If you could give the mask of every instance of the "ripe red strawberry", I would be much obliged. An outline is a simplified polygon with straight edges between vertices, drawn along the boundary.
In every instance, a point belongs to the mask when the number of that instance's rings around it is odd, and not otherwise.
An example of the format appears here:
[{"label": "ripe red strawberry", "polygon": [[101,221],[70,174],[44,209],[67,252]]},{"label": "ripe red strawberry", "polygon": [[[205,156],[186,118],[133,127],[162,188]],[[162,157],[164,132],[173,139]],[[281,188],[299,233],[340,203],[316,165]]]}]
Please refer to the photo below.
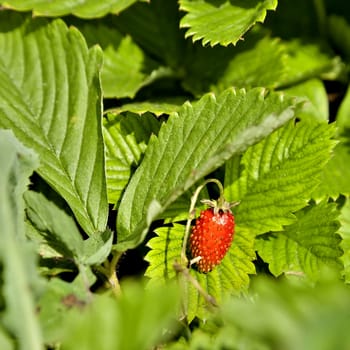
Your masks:
[{"label": "ripe red strawberry", "polygon": [[234,216],[229,208],[233,205],[223,201],[223,205],[219,206],[217,205],[216,201],[205,201],[205,203],[211,205],[212,207],[202,211],[193,228],[190,237],[190,249],[193,260],[199,257],[201,257],[197,264],[198,271],[205,273],[211,271],[216,265],[220,264],[231,245],[234,235],[234,225],[235,227]]}]

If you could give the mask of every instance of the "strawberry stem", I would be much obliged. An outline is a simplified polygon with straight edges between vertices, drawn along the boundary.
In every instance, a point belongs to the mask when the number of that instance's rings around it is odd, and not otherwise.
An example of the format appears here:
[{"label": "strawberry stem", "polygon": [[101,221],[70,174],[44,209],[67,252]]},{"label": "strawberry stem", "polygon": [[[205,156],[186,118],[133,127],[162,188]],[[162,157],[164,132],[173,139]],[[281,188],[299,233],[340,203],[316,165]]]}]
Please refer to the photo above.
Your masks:
[{"label": "strawberry stem", "polygon": [[178,273],[182,273],[185,277],[198,291],[204,298],[210,306],[217,307],[218,305],[214,297],[207,293],[195,278],[190,274],[188,269],[180,264],[179,265],[176,261],[174,264],[174,268],[177,274]]}]

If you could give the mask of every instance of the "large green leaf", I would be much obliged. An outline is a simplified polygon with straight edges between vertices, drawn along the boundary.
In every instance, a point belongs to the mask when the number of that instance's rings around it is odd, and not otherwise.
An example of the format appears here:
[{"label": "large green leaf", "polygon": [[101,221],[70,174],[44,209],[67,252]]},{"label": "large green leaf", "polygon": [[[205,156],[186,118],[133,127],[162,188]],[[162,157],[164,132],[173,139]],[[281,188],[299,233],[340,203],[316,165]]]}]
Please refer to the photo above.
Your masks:
[{"label": "large green leaf", "polygon": [[257,22],[263,22],[266,16],[267,10],[274,10],[277,6],[277,0],[241,0],[233,2],[228,0],[216,0],[212,1],[200,0],[180,0],[180,9],[188,13],[182,19],[180,23],[181,27],[189,28],[186,33],[186,37],[193,36],[193,41],[202,40],[204,46],[208,43],[212,46],[219,44],[226,46],[229,44],[236,44],[238,40],[242,39],[244,34]]},{"label": "large green leaf", "polygon": [[[256,234],[260,234],[270,231],[279,231],[283,229],[283,225],[287,225],[293,223],[295,219],[293,212],[303,208],[311,197],[313,192],[320,182],[320,175],[329,158],[336,141],[331,139],[335,130],[334,125],[304,122],[295,123],[294,120],[275,132],[261,142],[252,147],[244,154],[240,163],[234,160],[234,164],[227,163],[225,183],[225,191],[227,200],[239,200],[240,204],[235,210],[237,223]],[[237,181],[237,173],[242,175]]]},{"label": "large green leaf", "polygon": [[284,43],[287,54],[284,61],[286,69],[281,83],[280,84],[281,87],[288,87],[294,84],[302,82],[312,78],[320,78],[331,80],[337,78],[344,68],[344,66],[339,57],[335,56],[331,50],[320,41],[311,41],[296,39]]},{"label": "large green leaf", "polygon": [[140,116],[130,113],[126,115],[115,115],[109,114],[104,124],[103,130],[104,136],[104,140],[106,147],[106,167],[107,183],[108,201],[113,204],[117,204],[134,170],[139,164],[146,148],[150,137],[152,133],[157,134],[160,126],[160,124],[154,116],[147,114]]},{"label": "large green leaf", "polygon": [[0,238],[1,242],[0,249],[1,277],[1,293],[5,304],[3,309],[1,322],[17,341],[18,349],[36,350],[43,349],[41,333],[38,322],[35,307],[35,300],[42,286],[36,271],[36,262],[34,249],[25,238],[24,231],[24,209],[22,196],[29,182],[28,178],[38,165],[38,160],[35,154],[18,142],[10,131],[0,131],[0,161],[1,165],[0,180]]},{"label": "large green leaf", "polygon": [[152,221],[183,193],[197,181],[217,168],[236,153],[241,152],[291,119],[294,114],[294,107],[293,100],[274,93],[266,94],[266,90],[260,89],[253,89],[249,91],[230,89],[217,96],[211,94],[205,95],[201,100],[194,104],[186,103],[180,111],[171,115],[168,121],[162,125],[158,138],[152,137],[143,160],[131,180],[124,194],[119,208],[117,221],[120,250],[139,244],[143,240]]},{"label": "large green leaf", "polygon": [[186,73],[183,80],[183,86],[192,93],[198,95],[204,92],[211,91],[217,92],[230,86],[243,87],[262,86],[272,88],[286,88],[309,80],[313,78],[321,78],[333,79],[337,77],[344,67],[340,59],[317,42],[289,41],[282,41],[269,37],[268,33],[260,27],[246,35],[244,42],[234,47],[203,47],[196,42],[190,49],[186,51],[185,64]]},{"label": "large green leaf", "polygon": [[80,1],[72,0],[58,0],[54,1],[40,0],[7,0],[6,2],[2,2],[2,6],[20,11],[25,11],[32,10],[36,16],[61,16],[71,14],[84,18],[102,17],[108,13],[118,13],[137,1],[143,1],[141,0],[106,0],[102,1],[98,0],[84,0]]},{"label": "large green leaf", "polygon": [[277,40],[269,38],[265,33],[257,31],[246,36],[245,41],[234,47],[203,47],[199,44],[194,44],[193,49],[187,51],[186,62],[186,72],[183,83],[184,87],[193,93],[198,95],[204,92],[213,91],[221,91],[231,86],[240,87],[275,87],[279,85],[283,82],[286,69],[285,65],[286,51],[284,44]]},{"label": "large green leaf", "polygon": [[336,209],[335,204],[328,204],[324,201],[316,205],[308,207],[300,212],[296,213],[297,221],[280,232],[264,235],[257,238],[256,245],[259,254],[265,262],[269,264],[269,269],[276,277],[283,273],[293,275],[305,275],[312,280],[316,280],[320,278],[320,274],[327,268],[335,268],[340,271],[342,268],[342,264],[339,258],[344,253],[340,247],[341,238],[336,232],[340,224],[336,221],[339,213]]},{"label": "large green leaf", "polygon": [[101,126],[101,92],[99,80],[99,71],[102,61],[102,53],[96,46],[89,51],[80,33],[74,28],[68,29],[61,20],[49,21],[41,19],[35,19],[3,10],[0,14],[0,50],[2,54],[0,62],[0,127],[11,129],[24,144],[34,149],[40,157],[41,165],[38,172],[68,203],[79,222],[87,234],[105,230],[108,212],[104,167],[104,153]]},{"label": "large green leaf", "polygon": [[[194,269],[190,269],[191,276],[197,280],[203,288],[206,293],[215,299],[217,303],[221,303],[224,298],[230,295],[239,293],[246,290],[249,284],[249,274],[255,274],[255,268],[252,262],[255,258],[254,243],[254,236],[242,230],[236,230],[235,236],[232,246],[223,260],[214,270],[206,274],[201,273]],[[183,225],[176,224],[172,227],[163,227],[156,230],[157,236],[151,239],[147,244],[151,251],[147,254],[145,259],[149,262],[149,266],[146,271],[146,276],[151,279],[150,284],[152,285],[163,284],[170,280],[175,278],[176,274],[174,267],[175,261],[180,262],[181,256],[181,251],[185,228]],[[184,305],[187,318],[190,322],[196,316],[202,316],[207,305],[205,300],[190,281],[183,277],[182,280],[185,292]]]},{"label": "large green leaf", "polygon": [[97,24],[88,22],[83,25],[78,25],[79,30],[82,32],[89,46],[97,44],[102,48],[104,56],[103,65],[101,73],[101,79],[104,97],[108,98],[113,97],[129,97],[133,98],[140,88],[148,84],[161,75],[165,68],[161,69],[157,63],[146,55],[138,45],[134,42],[130,36],[124,36],[117,30],[102,24]]}]

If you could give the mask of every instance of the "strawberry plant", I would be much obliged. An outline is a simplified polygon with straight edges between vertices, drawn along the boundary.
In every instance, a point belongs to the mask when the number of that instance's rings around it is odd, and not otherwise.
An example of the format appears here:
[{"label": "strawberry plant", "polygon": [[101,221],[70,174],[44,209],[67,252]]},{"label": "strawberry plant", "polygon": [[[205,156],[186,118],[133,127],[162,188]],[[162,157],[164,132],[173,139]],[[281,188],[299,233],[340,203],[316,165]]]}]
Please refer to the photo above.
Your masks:
[{"label": "strawberry plant", "polygon": [[349,129],[350,125],[350,4],[337,0],[293,1],[263,0],[152,0],[66,1],[8,0],[0,5],[0,350],[138,349],[349,349],[350,209]]}]

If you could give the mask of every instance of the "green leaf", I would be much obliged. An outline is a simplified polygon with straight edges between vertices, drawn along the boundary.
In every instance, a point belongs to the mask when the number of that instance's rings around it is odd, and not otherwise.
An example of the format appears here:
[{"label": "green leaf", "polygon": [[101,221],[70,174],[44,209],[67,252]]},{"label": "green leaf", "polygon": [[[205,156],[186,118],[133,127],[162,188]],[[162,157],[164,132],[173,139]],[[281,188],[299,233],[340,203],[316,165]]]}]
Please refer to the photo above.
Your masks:
[{"label": "green leaf", "polygon": [[61,348],[67,350],[80,349],[93,350],[97,349],[104,350],[145,350],[153,348],[161,342],[164,332],[170,331],[174,328],[172,320],[176,313],[179,301],[177,289],[169,286],[145,291],[139,284],[129,282],[122,284],[123,294],[117,299],[104,295],[97,296],[89,308],[83,312],[76,312],[67,324],[65,328],[66,332]]},{"label": "green leaf", "polygon": [[283,91],[293,96],[297,96],[301,98],[305,98],[306,100],[302,108],[298,114],[298,118],[302,120],[316,121],[323,122],[328,122],[329,118],[329,105],[327,92],[324,85],[322,81],[318,79],[311,79],[299,84],[293,86]]},{"label": "green leaf", "polygon": [[227,349],[286,350],[306,350],[347,349],[350,345],[350,337],[347,331],[349,327],[349,288],[336,278],[329,276],[317,284],[316,288],[301,280],[280,278],[279,280],[258,276],[254,281],[248,295],[243,298],[229,298],[217,312],[213,313],[203,322],[198,322],[189,335],[175,340],[166,346],[166,350],[212,350]]},{"label": "green leaf", "polygon": [[103,132],[106,151],[106,169],[107,181],[108,201],[113,204],[117,204],[135,168],[139,165],[148,143],[151,134],[157,134],[160,126],[160,124],[154,116],[148,113],[144,115],[140,116],[130,113],[123,115],[116,115],[108,114],[108,119],[105,120],[103,127]]},{"label": "green leaf", "polygon": [[58,278],[51,279],[48,283],[43,294],[42,294],[38,304],[40,325],[42,330],[45,343],[50,344],[56,344],[61,342],[64,335],[65,327],[66,324],[77,308],[80,312],[91,302],[92,296],[90,292],[82,282],[81,276],[79,275],[71,282],[66,282]]},{"label": "green leaf", "polygon": [[331,151],[335,143],[332,139],[335,129],[333,125],[303,122],[296,123],[293,121],[273,133],[268,137],[248,150],[243,156],[238,171],[241,175],[236,182],[237,168],[226,172],[225,185],[226,199],[230,201],[240,201],[240,205],[235,208],[235,213],[237,225],[244,227],[256,234],[260,234],[270,231],[281,231],[284,225],[288,225],[294,222],[295,218],[292,213],[304,207],[312,195],[313,190],[319,185],[321,172],[330,158]]},{"label": "green leaf", "polygon": [[186,46],[186,42],[183,37],[183,33],[179,27],[179,20],[180,14],[178,10],[178,4],[177,0],[152,0],[147,3],[139,2],[120,14],[115,23],[118,29],[122,32],[130,34],[134,41],[148,53],[151,57],[155,57],[159,61],[170,67],[175,69],[174,75],[179,74],[178,67],[182,68],[183,62],[183,54]]},{"label": "green leaf", "polygon": [[[317,284],[317,288],[313,288],[308,285],[284,279],[278,281],[265,278],[258,278],[248,298],[237,298],[228,300],[219,313],[222,327],[228,331],[226,334],[237,334],[236,343],[244,344],[247,349],[299,350],[303,349],[314,350],[339,349],[346,350],[350,345],[350,337],[347,331],[349,324],[349,289],[337,279],[330,278]],[[216,339],[215,335],[211,338]]]},{"label": "green leaf", "polygon": [[350,134],[347,130],[348,135],[346,135],[334,149],[333,155],[329,162],[323,170],[321,174],[321,181],[320,185],[313,194],[313,197],[317,199],[322,198],[325,196],[329,196],[335,199],[341,194],[346,195],[350,195],[350,170],[348,165],[350,161]]},{"label": "green leaf", "polygon": [[42,237],[46,245],[52,248],[57,255],[67,259],[73,259],[81,269],[83,264],[87,266],[99,264],[105,261],[111,251],[113,236],[112,232],[108,229],[101,233],[96,233],[90,236],[87,240],[83,240],[81,235],[72,217],[69,216],[55,204],[39,193],[28,191],[25,195],[25,199],[27,207],[27,217],[34,228]]},{"label": "green leaf", "polygon": [[48,200],[43,194],[29,191],[25,195],[26,209],[27,217],[34,229],[38,231],[44,240],[46,245],[50,246],[59,255],[61,255],[66,258],[76,259],[81,255],[83,240],[73,218],[68,215],[54,203]]},{"label": "green leaf", "polygon": [[202,40],[203,46],[209,43],[212,46],[219,44],[226,46],[230,44],[236,44],[251,27],[257,22],[264,22],[267,10],[275,10],[277,6],[277,0],[242,0],[234,2],[226,0],[215,0],[210,2],[203,0],[192,1],[190,0],[180,0],[180,9],[188,13],[182,19],[180,23],[182,28],[189,28],[186,33],[186,37],[193,36],[193,41]]},{"label": "green leaf", "polygon": [[99,71],[102,61],[102,52],[96,47],[88,50],[80,33],[74,28],[68,29],[61,20],[49,21],[42,19],[34,19],[3,10],[0,15],[0,49],[3,53],[0,65],[0,97],[2,101],[0,112],[0,127],[12,129],[16,136],[26,145],[34,149],[39,156],[41,165],[38,172],[68,203],[81,226],[87,234],[105,230],[108,212],[104,168],[104,154],[101,127],[101,94],[99,80]]},{"label": "green leaf", "polygon": [[2,312],[2,324],[10,331],[17,341],[18,349],[34,350],[43,349],[41,333],[38,322],[35,307],[35,300],[42,286],[41,282],[36,272],[36,264],[35,255],[32,245],[24,238],[24,209],[22,196],[29,182],[28,178],[38,165],[38,159],[32,151],[26,148],[13,136],[12,132],[0,130],[0,161],[2,169],[0,173],[0,251],[2,290],[2,294],[5,304],[5,308]]},{"label": "green leaf", "polygon": [[152,137],[144,158],[131,180],[124,194],[119,208],[117,221],[120,249],[124,249],[135,246],[142,242],[152,221],[183,193],[199,180],[220,166],[233,155],[243,151],[285,123],[293,117],[295,106],[293,100],[274,93],[266,94],[264,89],[253,89],[247,92],[243,90],[238,91],[230,89],[217,96],[210,94],[206,95],[194,105],[188,103],[177,113],[172,114],[166,123],[162,125],[158,138]]},{"label": "green leaf", "polygon": [[341,246],[342,250],[343,248],[344,254],[341,258],[342,261],[344,265],[344,273],[345,281],[348,282],[350,281],[350,204],[349,199],[347,199],[345,204],[341,210],[341,214],[339,218],[340,223],[341,225],[338,231],[342,238]]},{"label": "green leaf", "polygon": [[[182,338],[175,343],[171,344],[171,346],[166,348],[166,350],[190,350],[199,349],[203,350],[222,349],[233,349],[237,348],[237,342],[239,344],[240,332],[232,327],[226,327],[221,329],[217,326],[211,317],[208,321],[207,319],[202,327],[196,328],[191,332],[191,337],[187,340],[190,344],[186,344],[185,340],[186,339]],[[259,349],[258,345],[253,345],[248,349]],[[243,346],[251,345],[249,341],[245,341]]]},{"label": "green leaf", "polygon": [[146,55],[139,46],[134,43],[130,36],[124,36],[117,30],[102,24],[97,25],[89,22],[82,25],[78,25],[79,30],[82,32],[89,46],[99,44],[103,51],[104,57],[101,78],[103,94],[106,98],[116,97],[120,98],[125,97],[129,97],[133,98],[139,89],[148,84],[158,77],[162,71],[157,63]]},{"label": "green leaf", "polygon": [[279,41],[271,38],[265,33],[259,31],[248,34],[244,41],[235,47],[203,47],[199,44],[195,44],[192,50],[188,50],[186,58],[186,72],[183,83],[184,87],[194,94],[198,95],[204,92],[210,91],[219,92],[231,86],[240,87],[257,87],[261,86],[270,87],[275,87],[281,84],[284,80],[286,51],[284,45]]},{"label": "green leaf", "polygon": [[347,89],[346,93],[342,100],[338,110],[337,112],[336,119],[338,129],[338,133],[342,136],[346,137],[349,132],[350,126],[350,116],[349,118],[350,110],[350,84]]},{"label": "green leaf", "polygon": [[[210,272],[206,274],[201,273],[194,269],[190,270],[190,275],[198,281],[207,294],[215,298],[216,302],[220,303],[228,296],[234,294],[239,294],[247,289],[249,282],[249,274],[255,274],[255,268],[252,262],[255,258],[254,243],[254,237],[249,234],[249,232],[241,230],[236,230],[234,240],[230,249],[221,263]],[[145,275],[151,279],[150,285],[164,284],[168,281],[174,279],[176,275],[174,267],[174,263],[180,261],[182,245],[185,227],[175,223],[173,227],[163,227],[156,230],[157,236],[151,239],[147,245],[151,249],[144,259],[149,262],[149,266],[146,271]],[[208,306],[198,291],[185,276],[182,279],[183,287],[185,291],[184,301],[187,318],[189,322],[196,316],[200,316],[204,317],[205,309]]]},{"label": "green leaf", "polygon": [[111,109],[109,112],[115,114],[120,114],[124,112],[130,112],[141,115],[147,113],[145,112],[150,112],[158,117],[164,114],[169,115],[174,112],[178,111],[182,105],[184,103],[189,99],[185,97],[180,96],[178,97],[170,98],[155,100],[151,100],[139,102],[134,102],[122,105],[122,106]]},{"label": "green leaf", "polygon": [[334,268],[340,271],[342,268],[342,264],[339,258],[343,253],[340,244],[341,240],[340,236],[336,233],[339,227],[337,220],[339,213],[336,209],[335,204],[327,204],[326,201],[306,208],[296,214],[297,221],[280,232],[268,234],[257,238],[256,245],[259,254],[265,262],[269,264],[269,269],[276,277],[283,273],[289,275],[305,275],[313,281],[318,280],[324,269],[329,268]]},{"label": "green leaf", "polygon": [[14,350],[15,348],[14,341],[10,338],[8,334],[7,335],[5,331],[0,325],[0,348],[3,350]]},{"label": "green leaf", "polygon": [[108,229],[100,234],[95,234],[90,237],[84,241],[83,251],[83,255],[80,259],[81,263],[87,265],[95,265],[102,264],[106,260],[110,253],[112,248],[113,236],[113,232]]},{"label": "green leaf", "polygon": [[84,0],[80,1],[68,0],[49,1],[43,0],[8,0],[2,4],[2,6],[20,11],[27,11],[32,10],[35,16],[61,16],[69,14],[84,18],[90,18],[101,17],[109,13],[118,13],[137,1],[143,1],[141,0],[107,0],[103,1],[95,0]]},{"label": "green leaf", "polygon": [[287,55],[284,62],[286,68],[284,78],[280,85],[282,87],[288,87],[294,84],[302,82],[312,78],[321,78],[329,80],[333,80],[338,77],[341,72],[344,68],[344,66],[339,57],[334,56],[333,52],[321,42],[303,41],[299,39],[295,39],[288,42],[284,42],[286,49]]},{"label": "green leaf", "polygon": [[328,21],[328,35],[329,35],[333,45],[339,50],[346,60],[348,62],[350,62],[350,44],[349,46],[350,38],[350,26],[344,17],[334,15],[330,15]]},{"label": "green leaf", "polygon": [[333,156],[330,161],[326,166],[322,173],[322,181],[319,187],[314,194],[315,199],[326,195],[336,199],[340,194],[349,195],[350,193],[350,168],[347,166],[350,161],[350,120],[349,116],[350,110],[350,87],[348,87],[347,91],[339,107],[336,117],[336,121],[339,144],[334,148]]}]

